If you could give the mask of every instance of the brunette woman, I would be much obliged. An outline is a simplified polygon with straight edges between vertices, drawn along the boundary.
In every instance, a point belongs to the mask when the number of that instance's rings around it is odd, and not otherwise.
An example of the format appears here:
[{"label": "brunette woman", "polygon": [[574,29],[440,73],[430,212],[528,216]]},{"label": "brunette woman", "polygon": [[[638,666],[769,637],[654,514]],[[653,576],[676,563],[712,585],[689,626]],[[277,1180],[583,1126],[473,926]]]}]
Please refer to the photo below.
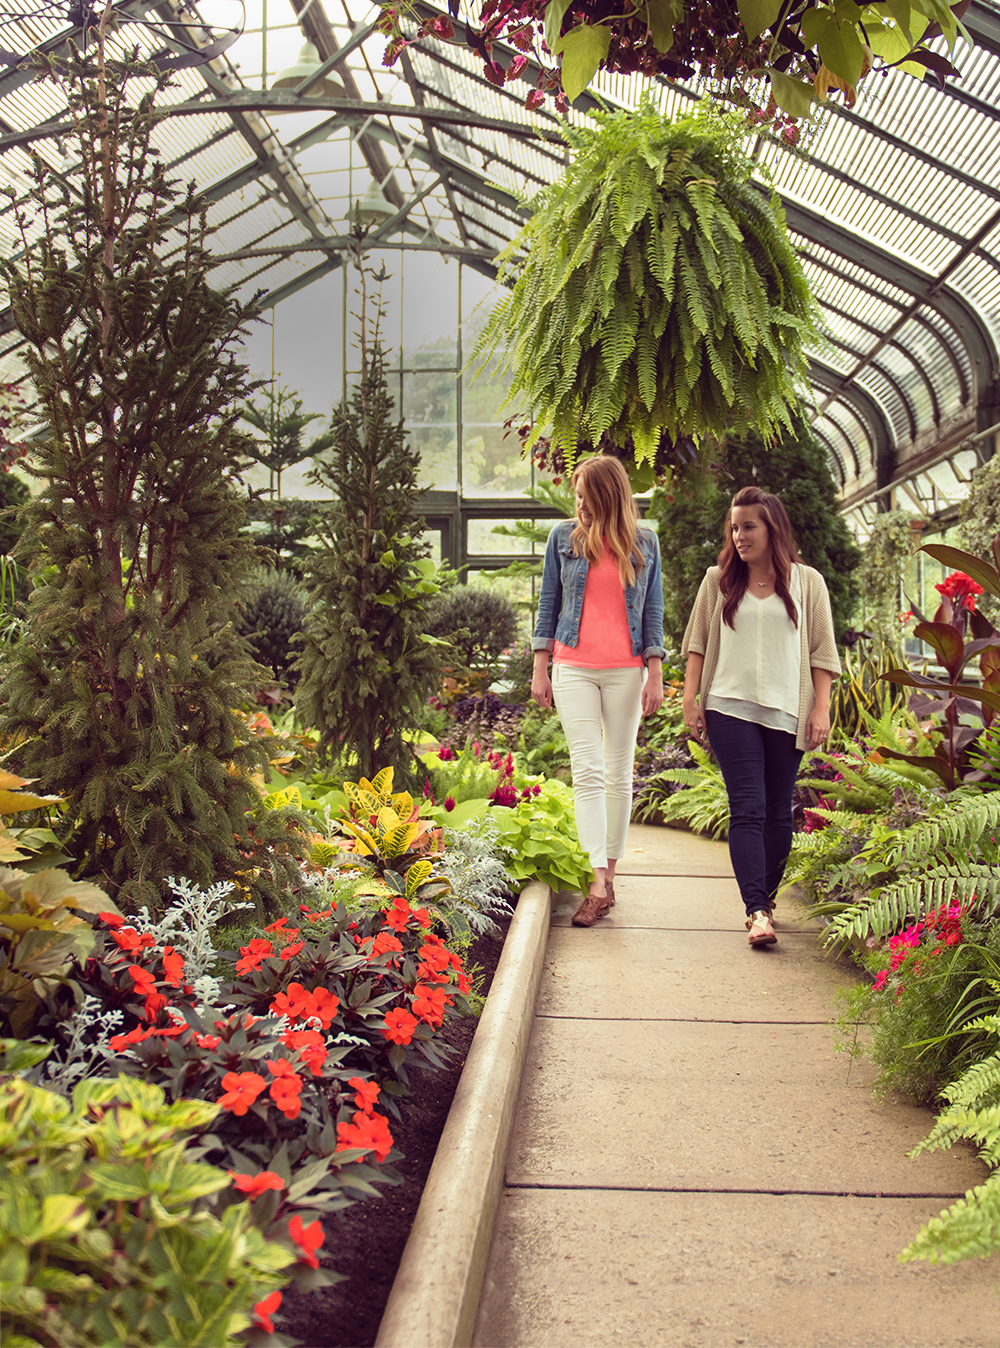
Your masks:
[{"label": "brunette woman", "polygon": [[[613,457],[598,456],[581,463],[571,477],[576,499],[576,518],[556,524],[548,538],[533,646],[535,655],[531,694],[543,709],[555,704],[567,738],[571,759],[578,835],[594,869],[594,880],[572,920],[574,925],[590,927],[615,903],[613,882],[617,861],[623,853],[631,811],[633,759],[640,715],[653,715],[662,705],[663,605],[659,546],[656,532],[640,524],[626,469]],[[547,670],[552,652],[552,676]]]},{"label": "brunette woman", "polygon": [[729,851],[744,905],[751,946],[776,943],[771,914],[792,842],[792,790],[803,752],[816,749],[829,735],[830,689],[841,668],[835,641],[828,593],[822,575],[800,561],[786,512],[777,497],[756,487],[745,487],[733,497],[717,566],[708,569],[698,593],[681,648],[687,659],[683,712],[688,731],[701,743],[708,737],[724,778],[730,807]]}]

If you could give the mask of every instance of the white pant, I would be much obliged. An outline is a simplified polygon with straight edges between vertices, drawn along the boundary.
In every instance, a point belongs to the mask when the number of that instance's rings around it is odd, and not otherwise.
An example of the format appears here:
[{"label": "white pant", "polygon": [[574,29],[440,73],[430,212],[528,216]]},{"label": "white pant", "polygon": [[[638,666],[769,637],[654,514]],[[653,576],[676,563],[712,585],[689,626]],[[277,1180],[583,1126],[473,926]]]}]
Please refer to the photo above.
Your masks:
[{"label": "white pant", "polygon": [[577,829],[580,841],[594,868],[606,868],[609,858],[618,859],[623,854],[632,805],[632,783],[635,745],[641,712],[641,694],[646,672],[643,666],[594,669],[555,662],[552,671],[553,698],[568,742],[571,759]]}]

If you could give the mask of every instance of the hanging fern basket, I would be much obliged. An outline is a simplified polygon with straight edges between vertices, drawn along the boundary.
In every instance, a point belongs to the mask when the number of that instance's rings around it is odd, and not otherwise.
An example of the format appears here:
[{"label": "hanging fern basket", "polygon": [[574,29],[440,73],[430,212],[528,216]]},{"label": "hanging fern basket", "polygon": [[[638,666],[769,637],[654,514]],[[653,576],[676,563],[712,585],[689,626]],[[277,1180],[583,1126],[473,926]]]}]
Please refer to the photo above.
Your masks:
[{"label": "hanging fern basket", "polygon": [[594,114],[593,125],[561,129],[574,155],[565,176],[529,201],[533,216],[501,256],[500,279],[512,286],[490,315],[472,358],[483,365],[493,358],[513,376],[507,407],[519,404],[535,428],[525,450],[550,426],[554,444],[571,457],[581,443],[633,445],[637,464],[662,460],[664,444],[751,429],[770,438],[780,427],[792,428],[787,407],[798,398],[797,381],[805,370],[804,345],[816,336],[814,305],[800,261],[790,241],[779,203],[750,182],[753,164],[742,148],[746,127],[707,106],[681,122],[665,122],[648,97],[634,113]]}]

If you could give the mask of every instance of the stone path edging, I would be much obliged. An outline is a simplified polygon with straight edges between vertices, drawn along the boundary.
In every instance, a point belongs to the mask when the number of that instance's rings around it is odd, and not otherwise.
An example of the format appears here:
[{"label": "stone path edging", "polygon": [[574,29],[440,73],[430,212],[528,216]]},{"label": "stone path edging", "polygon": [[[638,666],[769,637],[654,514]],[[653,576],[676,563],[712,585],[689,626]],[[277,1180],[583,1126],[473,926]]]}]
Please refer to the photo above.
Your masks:
[{"label": "stone path edging", "polygon": [[551,911],[551,892],[548,886],[533,881],[521,893],[489,994],[447,1120],[376,1339],[375,1348],[466,1348],[471,1343],[501,1191],[512,1126],[545,956]]}]

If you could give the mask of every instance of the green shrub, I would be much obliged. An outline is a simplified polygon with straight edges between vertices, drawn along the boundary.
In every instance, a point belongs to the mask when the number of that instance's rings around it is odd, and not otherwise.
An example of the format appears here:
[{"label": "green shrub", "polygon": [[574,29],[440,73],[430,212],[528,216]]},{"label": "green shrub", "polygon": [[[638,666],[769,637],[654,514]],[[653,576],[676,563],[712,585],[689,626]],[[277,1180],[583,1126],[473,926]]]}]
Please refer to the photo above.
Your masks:
[{"label": "green shrub", "polygon": [[298,677],[291,667],[300,651],[295,639],[303,629],[308,610],[305,593],[293,576],[286,572],[263,573],[258,581],[249,587],[237,629],[246,637],[248,646],[257,662],[270,669],[276,681],[285,683],[294,690]]},{"label": "green shrub", "polygon": [[517,638],[519,623],[518,609],[508,597],[498,590],[475,585],[454,585],[435,596],[427,605],[425,629],[429,636],[450,641],[464,667],[475,669],[492,667]]},{"label": "green shrub", "polygon": [[[224,1348],[242,1341],[234,1337],[251,1324],[251,1307],[288,1280],[295,1255],[286,1247],[268,1242],[252,1222],[248,1203],[233,1204],[216,1215],[206,1201],[231,1185],[227,1172],[190,1159],[187,1134],[204,1131],[218,1112],[218,1105],[184,1099],[168,1105],[159,1087],[127,1078],[82,1081],[75,1089],[72,1102],[8,1074],[0,1080],[0,1264],[4,1306],[4,1343],[12,1348],[164,1348]],[[27,1065],[26,1045],[8,1064]]]}]

